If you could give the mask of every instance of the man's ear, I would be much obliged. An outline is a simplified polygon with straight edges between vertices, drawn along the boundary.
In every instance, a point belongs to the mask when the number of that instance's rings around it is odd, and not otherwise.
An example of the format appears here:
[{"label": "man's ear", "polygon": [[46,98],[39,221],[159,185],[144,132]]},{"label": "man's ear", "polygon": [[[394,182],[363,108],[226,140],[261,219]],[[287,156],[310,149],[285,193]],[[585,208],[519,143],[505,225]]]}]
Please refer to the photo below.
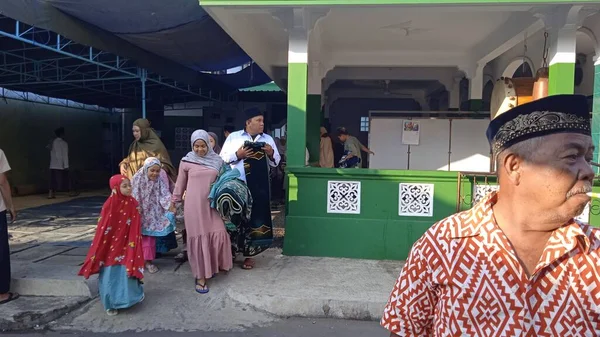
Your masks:
[{"label": "man's ear", "polygon": [[501,157],[502,161],[500,164],[500,168],[503,172],[505,177],[515,185],[520,185],[521,172],[523,161],[520,157],[512,153],[509,153]]}]

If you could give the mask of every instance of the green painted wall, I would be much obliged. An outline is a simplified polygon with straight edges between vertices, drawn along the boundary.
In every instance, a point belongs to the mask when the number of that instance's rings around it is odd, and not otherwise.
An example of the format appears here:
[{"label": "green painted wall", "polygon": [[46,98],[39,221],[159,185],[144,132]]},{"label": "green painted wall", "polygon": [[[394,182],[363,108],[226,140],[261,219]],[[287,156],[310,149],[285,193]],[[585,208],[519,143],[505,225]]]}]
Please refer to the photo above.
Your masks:
[{"label": "green painted wall", "polygon": [[[326,6],[349,5],[363,5],[367,6],[378,5],[408,5],[437,4],[443,5],[450,4],[517,4],[521,3],[532,4],[558,4],[567,3],[563,0],[199,0],[200,5],[205,6]],[[568,3],[593,3],[598,2],[593,0],[573,0]]]},{"label": "green painted wall", "polygon": [[[593,198],[590,204],[589,208],[590,212],[589,221],[590,224],[595,227],[600,227],[600,199],[594,198]],[[593,186],[593,191],[597,193],[600,193],[600,186]]]},{"label": "green painted wall", "polygon": [[308,68],[306,63],[290,63],[288,66],[288,82],[287,95],[288,99],[287,124],[287,163],[288,167],[303,167],[305,164],[306,142],[307,108],[307,74]]},{"label": "green painted wall", "polygon": [[[106,186],[110,173],[110,158],[104,148],[104,127],[111,119],[107,113],[9,99],[6,104],[0,102],[0,146],[6,155],[13,170],[8,174],[12,185],[21,191],[36,192],[47,191],[48,186],[50,153],[45,147],[54,137],[54,130],[61,126],[66,128],[66,139],[69,144],[70,169],[80,172],[80,180],[97,180],[100,186]],[[116,144],[115,156],[120,157],[119,144]],[[115,116],[115,122],[119,122],[119,116]],[[88,177],[82,176],[88,171]],[[114,130],[117,135],[119,130]]]},{"label": "green painted wall", "polygon": [[[459,210],[471,209],[473,184],[496,184],[495,177],[489,177],[486,183],[481,176],[474,181],[472,177],[461,179],[461,190],[459,194],[458,173],[443,171],[420,171],[352,169],[300,168],[291,168],[289,172],[288,205],[286,212],[286,231],[284,247],[284,254],[289,255],[404,260],[416,240],[436,222],[457,212],[457,200],[460,200]],[[398,215],[400,183],[434,183],[434,205],[432,217],[407,217]],[[361,181],[361,214],[335,214],[327,213],[327,185],[330,180],[343,181]],[[590,207],[590,223],[596,226],[600,225],[600,200],[594,199]],[[600,185],[593,190],[600,192]]]},{"label": "green painted wall", "polygon": [[574,94],[574,87],[575,65],[572,63],[555,63],[549,67],[549,86],[548,91],[549,95],[564,94]]},{"label": "green painted wall", "polygon": [[323,117],[323,112],[321,108],[321,95],[307,95],[307,101],[306,112],[307,116],[306,133],[306,142],[310,157],[309,163],[318,162],[319,158],[320,144],[320,128]]},{"label": "green painted wall", "polygon": [[[290,172],[288,194],[288,211],[286,219],[286,237],[283,251],[287,255],[320,256],[376,259],[405,259],[412,245],[432,224],[456,211],[457,185],[457,173],[441,171],[397,171],[360,169],[292,168]],[[404,217],[398,215],[400,182],[434,183],[434,217]],[[361,214],[327,214],[327,185],[329,180],[338,180],[361,181]]]},{"label": "green painted wall", "polygon": [[[600,151],[600,65],[596,65],[594,73],[595,73],[594,79],[593,92],[593,99],[592,130],[592,134],[593,142],[596,147],[594,153],[594,162],[598,163],[600,159],[599,153]],[[600,168],[596,168],[596,174],[600,174]]]}]

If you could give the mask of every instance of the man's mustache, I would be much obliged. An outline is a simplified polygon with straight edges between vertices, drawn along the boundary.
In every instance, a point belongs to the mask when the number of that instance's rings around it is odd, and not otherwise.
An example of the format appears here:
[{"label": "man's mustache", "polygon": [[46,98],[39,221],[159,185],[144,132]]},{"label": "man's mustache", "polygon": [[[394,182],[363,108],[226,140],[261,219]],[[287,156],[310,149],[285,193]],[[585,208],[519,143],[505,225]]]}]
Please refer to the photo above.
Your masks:
[{"label": "man's mustache", "polygon": [[592,184],[586,183],[584,186],[578,189],[570,191],[567,195],[567,199],[575,195],[580,194],[585,194],[589,192],[592,192]]}]

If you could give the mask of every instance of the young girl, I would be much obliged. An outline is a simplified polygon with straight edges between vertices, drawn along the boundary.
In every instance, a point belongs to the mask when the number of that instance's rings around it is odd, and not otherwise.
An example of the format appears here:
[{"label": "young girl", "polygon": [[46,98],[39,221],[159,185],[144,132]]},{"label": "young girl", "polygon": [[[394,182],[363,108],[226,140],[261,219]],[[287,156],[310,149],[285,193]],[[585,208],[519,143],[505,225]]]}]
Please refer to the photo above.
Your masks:
[{"label": "young girl", "polygon": [[143,282],[144,262],[141,243],[141,225],[137,202],[131,195],[131,185],[129,179],[121,175],[115,175],[110,180],[111,195],[104,204],[98,222],[96,233],[84,263],[79,274],[87,279],[90,275],[99,273],[99,288],[100,298],[105,309],[110,316],[116,315],[119,309],[128,308],[142,301],[144,297]]},{"label": "young girl", "polygon": [[170,208],[172,195],[169,191],[167,174],[161,167],[161,163],[159,159],[154,157],[150,157],[145,160],[142,168],[133,176],[133,196],[138,202],[140,206],[142,229],[142,245],[146,268],[149,273],[156,273],[159,269],[152,263],[156,256],[156,242],[157,238],[171,236],[175,229],[175,217],[174,212],[175,208]]},{"label": "young girl", "polygon": [[233,265],[231,247],[231,242],[223,221],[217,211],[211,207],[209,197],[210,190],[224,162],[211,148],[208,133],[203,130],[196,130],[191,137],[191,143],[193,151],[189,152],[182,160],[179,167],[179,173],[173,196],[173,202],[180,202],[185,191],[184,215],[187,238],[188,256],[191,268],[195,278],[195,290],[199,293],[204,294],[208,292],[207,280],[221,270],[228,271]]}]

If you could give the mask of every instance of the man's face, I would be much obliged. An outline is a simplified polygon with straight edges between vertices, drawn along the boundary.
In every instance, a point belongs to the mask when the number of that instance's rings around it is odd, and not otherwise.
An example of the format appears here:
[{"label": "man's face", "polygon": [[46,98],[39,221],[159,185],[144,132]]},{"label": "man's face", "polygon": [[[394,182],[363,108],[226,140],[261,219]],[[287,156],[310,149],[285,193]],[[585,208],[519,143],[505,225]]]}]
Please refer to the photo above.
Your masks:
[{"label": "man's face", "polygon": [[264,117],[262,116],[256,116],[251,119],[247,120],[246,124],[247,130],[249,133],[254,134],[259,134],[264,132]]},{"label": "man's face", "polygon": [[342,143],[346,142],[348,136],[343,134],[342,134],[338,136],[338,138]]},{"label": "man's face", "polygon": [[573,133],[562,133],[545,136],[540,146],[536,150],[532,162],[521,162],[520,169],[519,190],[523,191],[536,209],[547,214],[552,222],[567,222],[570,218],[578,216],[583,210],[590,199],[585,193],[591,191],[594,174],[590,164],[593,158],[594,147],[590,136]]}]

